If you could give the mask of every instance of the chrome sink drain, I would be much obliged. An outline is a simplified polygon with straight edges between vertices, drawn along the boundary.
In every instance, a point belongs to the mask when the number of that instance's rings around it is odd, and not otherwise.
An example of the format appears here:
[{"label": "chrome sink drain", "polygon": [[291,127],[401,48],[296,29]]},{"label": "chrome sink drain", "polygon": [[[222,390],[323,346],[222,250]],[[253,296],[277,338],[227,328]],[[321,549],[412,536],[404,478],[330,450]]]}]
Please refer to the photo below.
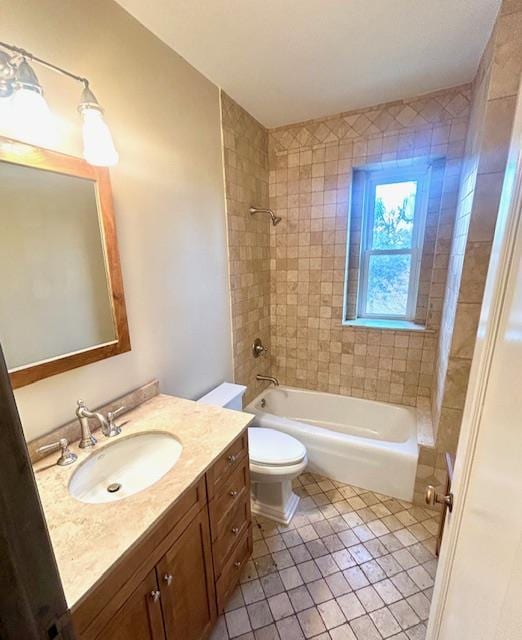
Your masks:
[{"label": "chrome sink drain", "polygon": [[120,490],[120,489],[122,485],[120,483],[114,482],[116,483],[112,483],[107,486],[107,491],[110,493],[114,493]]}]

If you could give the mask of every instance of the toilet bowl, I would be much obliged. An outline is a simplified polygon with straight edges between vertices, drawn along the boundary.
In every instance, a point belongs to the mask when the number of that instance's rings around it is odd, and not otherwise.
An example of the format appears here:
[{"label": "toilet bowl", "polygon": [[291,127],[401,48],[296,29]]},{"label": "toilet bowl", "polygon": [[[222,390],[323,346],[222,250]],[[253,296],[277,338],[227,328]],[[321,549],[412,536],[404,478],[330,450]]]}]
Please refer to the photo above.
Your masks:
[{"label": "toilet bowl", "polygon": [[273,429],[252,427],[248,429],[250,466],[252,492],[252,512],[284,524],[289,524],[298,506],[299,498],[292,489],[292,481],[304,471],[307,465],[306,447],[293,437]]},{"label": "toilet bowl", "polygon": [[[292,481],[304,471],[307,465],[307,455],[305,446],[295,438],[273,429],[249,427],[248,431],[249,445],[249,462],[251,478],[251,496],[252,512],[283,524],[289,524],[298,506],[299,498],[292,489]],[[198,402],[238,410],[242,410],[242,397],[247,387],[228,383],[223,383],[198,400]]]}]

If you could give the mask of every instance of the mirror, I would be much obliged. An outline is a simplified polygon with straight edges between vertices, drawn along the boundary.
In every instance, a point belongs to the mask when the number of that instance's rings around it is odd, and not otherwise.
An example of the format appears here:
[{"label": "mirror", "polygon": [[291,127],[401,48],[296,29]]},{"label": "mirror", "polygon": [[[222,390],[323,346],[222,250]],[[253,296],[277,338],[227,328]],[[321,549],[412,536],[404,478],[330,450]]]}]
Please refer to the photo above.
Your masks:
[{"label": "mirror", "polygon": [[3,139],[0,144],[0,282],[2,294],[0,310],[0,342],[3,347],[13,386],[18,387],[72,368],[129,350],[130,346],[116,238],[108,170],[91,166],[83,160]]}]

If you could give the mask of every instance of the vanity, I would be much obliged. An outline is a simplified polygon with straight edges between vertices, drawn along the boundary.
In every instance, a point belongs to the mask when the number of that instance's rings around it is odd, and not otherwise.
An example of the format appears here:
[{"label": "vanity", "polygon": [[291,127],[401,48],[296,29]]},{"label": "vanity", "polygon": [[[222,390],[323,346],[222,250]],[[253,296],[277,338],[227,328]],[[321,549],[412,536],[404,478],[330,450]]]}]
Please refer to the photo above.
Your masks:
[{"label": "vanity", "polygon": [[[115,438],[105,438],[97,431],[98,444],[87,450],[71,444],[70,450],[79,458],[65,467],[56,465],[56,452],[34,463],[35,475],[67,601],[78,638],[82,640],[119,640],[170,639],[197,640],[207,637],[217,617],[238,583],[241,571],[252,552],[252,534],[247,429],[251,415],[158,394],[126,413],[122,420],[122,433]],[[74,476],[88,468],[90,455],[102,460],[107,453],[113,455],[117,447],[145,434],[174,438],[182,448],[175,465],[150,487],[121,498],[116,494],[94,497],[88,486],[71,496]],[[124,470],[124,459],[116,465]]]}]

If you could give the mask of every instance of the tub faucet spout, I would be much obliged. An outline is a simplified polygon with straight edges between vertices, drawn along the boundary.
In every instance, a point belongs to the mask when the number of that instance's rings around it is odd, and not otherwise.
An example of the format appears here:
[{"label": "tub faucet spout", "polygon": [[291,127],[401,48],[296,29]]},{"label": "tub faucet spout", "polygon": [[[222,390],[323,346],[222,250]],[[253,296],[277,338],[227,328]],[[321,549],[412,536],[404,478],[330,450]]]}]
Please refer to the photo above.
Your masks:
[{"label": "tub faucet spout", "polygon": [[261,381],[266,381],[274,385],[275,386],[279,386],[279,382],[277,378],[270,376],[266,376],[259,374],[256,375],[256,380]]}]

